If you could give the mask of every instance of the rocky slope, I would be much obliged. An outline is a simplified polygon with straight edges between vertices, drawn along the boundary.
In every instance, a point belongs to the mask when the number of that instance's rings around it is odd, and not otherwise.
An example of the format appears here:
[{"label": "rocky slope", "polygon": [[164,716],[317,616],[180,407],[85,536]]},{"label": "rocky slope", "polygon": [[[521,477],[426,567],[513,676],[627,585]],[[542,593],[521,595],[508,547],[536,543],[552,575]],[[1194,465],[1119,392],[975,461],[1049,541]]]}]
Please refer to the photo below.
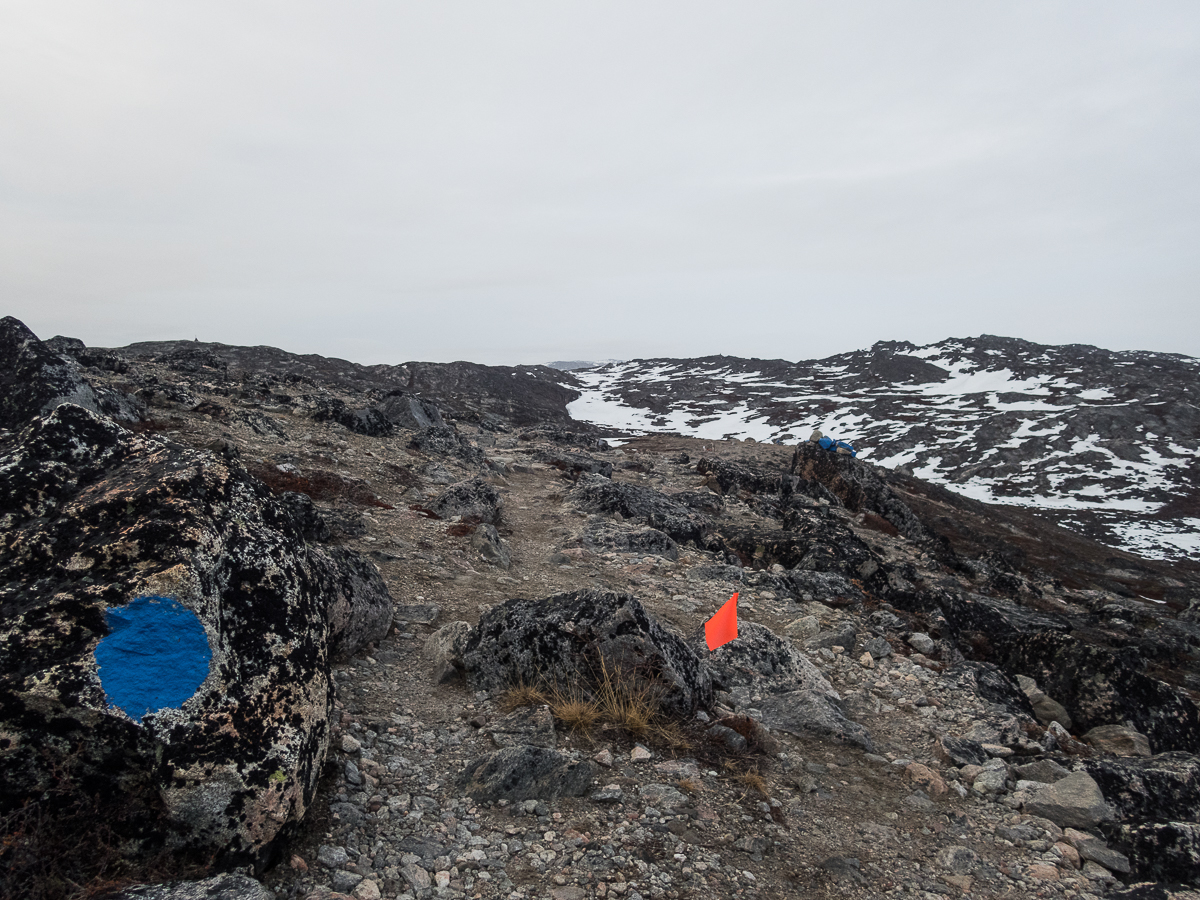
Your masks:
[{"label": "rocky slope", "polygon": [[[143,417],[132,430],[191,460],[218,456],[285,504],[310,553],[365,555],[397,604],[391,628],[346,662],[331,662],[333,748],[301,829],[279,851],[284,864],[255,873],[276,897],[682,898],[687,897],[1193,897],[1200,856],[1200,566],[1142,558],[1062,529],[1027,508],[986,504],[899,470],[803,447],[648,434],[614,449],[578,423],[539,420],[539,408],[572,387],[554,370],[437,370],[452,396],[346,362],[292,358],[271,349],[175,344],[99,352],[57,339],[54,363],[97,392],[112,392]],[[740,593],[740,638],[714,653],[703,644],[701,624],[736,591]],[[204,886],[237,898],[267,896],[242,873]],[[38,419],[0,436],[5,454],[27,444]],[[624,686],[624,714],[605,701],[608,671]],[[136,888],[124,897],[184,896],[173,889]],[[68,603],[69,587],[20,601]],[[62,397],[38,398],[32,413],[46,413]],[[609,710],[590,721],[589,702]]]},{"label": "rocky slope", "polygon": [[1113,545],[1165,559],[1200,555],[1200,361],[1176,355],[1141,352],[1114,352],[1083,345],[1047,346],[1006,338],[984,336],[923,346],[891,342],[817,361],[750,360],[726,357],[638,360],[570,373],[583,394],[568,407],[574,417],[621,432],[669,431],[705,438],[804,439],[815,428],[854,443],[863,457],[886,467],[903,469],[977,500],[1034,507],[1055,522]]}]

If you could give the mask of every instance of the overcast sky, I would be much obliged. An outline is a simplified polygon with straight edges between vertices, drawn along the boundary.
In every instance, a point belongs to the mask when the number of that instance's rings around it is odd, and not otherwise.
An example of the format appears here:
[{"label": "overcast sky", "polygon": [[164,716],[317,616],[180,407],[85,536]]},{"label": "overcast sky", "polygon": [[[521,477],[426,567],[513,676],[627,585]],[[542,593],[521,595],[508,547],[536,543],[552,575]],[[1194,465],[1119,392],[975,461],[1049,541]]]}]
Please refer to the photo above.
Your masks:
[{"label": "overcast sky", "polygon": [[561,2],[91,2],[0,0],[0,313],[18,316],[44,338],[60,332],[99,346],[173,337],[276,346],[369,362],[466,359],[489,363],[716,354],[806,359],[900,338],[921,343],[988,332],[1040,341],[1200,354],[1200,2],[906,2]]}]

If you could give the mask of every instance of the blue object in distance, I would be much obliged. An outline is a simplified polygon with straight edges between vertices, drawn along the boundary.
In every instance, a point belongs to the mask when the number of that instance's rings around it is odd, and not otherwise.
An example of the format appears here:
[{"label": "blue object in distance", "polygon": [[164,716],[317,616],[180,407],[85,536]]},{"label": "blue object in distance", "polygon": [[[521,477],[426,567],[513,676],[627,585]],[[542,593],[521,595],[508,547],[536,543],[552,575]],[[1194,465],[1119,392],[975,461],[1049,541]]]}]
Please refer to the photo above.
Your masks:
[{"label": "blue object in distance", "polygon": [[101,640],[95,650],[101,682],[110,705],[118,707],[139,724],[146,714],[166,708],[178,708],[193,696],[208,675],[212,656],[205,631],[196,614],[174,599],[151,596],[137,598],[125,606],[108,609],[105,615],[111,633]]}]

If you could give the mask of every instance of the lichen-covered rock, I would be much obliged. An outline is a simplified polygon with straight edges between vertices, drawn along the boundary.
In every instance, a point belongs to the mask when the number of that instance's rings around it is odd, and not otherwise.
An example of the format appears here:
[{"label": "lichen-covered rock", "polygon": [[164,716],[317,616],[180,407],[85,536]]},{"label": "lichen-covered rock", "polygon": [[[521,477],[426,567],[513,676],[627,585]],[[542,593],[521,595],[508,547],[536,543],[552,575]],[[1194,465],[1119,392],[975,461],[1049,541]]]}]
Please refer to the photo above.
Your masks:
[{"label": "lichen-covered rock", "polygon": [[605,477],[611,477],[614,467],[610,461],[598,460],[586,454],[565,452],[560,450],[543,450],[536,453],[534,458],[540,462],[544,462],[558,469],[570,478],[575,479],[584,474],[599,474]]},{"label": "lichen-covered rock", "polygon": [[[1200,887],[1200,823],[1184,821],[1167,821],[1163,822],[1123,823],[1105,829],[1109,840],[1125,848],[1133,872],[1140,878],[1149,878],[1163,882],[1187,884]],[[1176,896],[1183,900],[1185,896],[1182,892],[1175,894],[1164,891],[1160,894],[1145,894],[1141,896],[1171,897]],[[1131,898],[1138,896],[1130,893]]]},{"label": "lichen-covered rock", "polygon": [[692,540],[702,546],[713,529],[712,520],[658,491],[636,485],[613,481],[599,474],[583,475],[572,489],[572,495],[577,505],[588,511],[603,513],[617,513],[626,518],[642,519],[649,526],[665,533],[680,543]]},{"label": "lichen-covered rock", "polygon": [[1092,728],[1083,736],[1083,740],[1099,752],[1121,757],[1148,757],[1153,754],[1147,737],[1133,729],[1120,725],[1103,725]]},{"label": "lichen-covered rock", "polygon": [[468,463],[481,464],[485,459],[485,455],[481,449],[473,444],[456,429],[450,426],[438,426],[434,425],[417,432],[409,442],[408,447],[423,453],[456,458]]},{"label": "lichen-covered rock", "polygon": [[516,709],[488,726],[484,730],[499,749],[524,745],[555,749],[557,741],[553,718],[549,707],[544,705]]},{"label": "lichen-covered rock", "polygon": [[[330,554],[307,543],[292,510],[233,462],[128,432],[112,421],[70,403],[33,422],[0,458],[0,810],[37,798],[64,772],[90,794],[141,806],[144,832],[127,836],[146,852],[162,846],[216,852],[225,863],[265,862],[312,801],[329,739],[332,692],[328,668],[331,647],[349,653],[362,641],[379,638],[387,626],[379,614],[391,601],[374,567],[347,553]],[[94,652],[117,622],[105,613],[143,597],[165,597],[194,616],[207,639],[211,660],[196,692],[176,708],[114,707]]]},{"label": "lichen-covered rock", "polygon": [[1043,632],[996,640],[1006,669],[1033,677],[1045,692],[1060,702],[1067,710],[1076,727],[1082,731],[1115,722],[1128,723],[1148,739],[1156,751],[1200,751],[1200,708],[1183,692],[1140,671],[1136,663],[1103,647],[1086,643],[1070,634]]},{"label": "lichen-covered rock", "polygon": [[19,320],[10,316],[0,319],[0,428],[15,429],[62,403],[73,403],[100,413],[99,400],[95,392],[80,374],[76,363],[61,356],[43,343]]},{"label": "lichen-covered rock", "polygon": [[647,527],[630,527],[602,520],[589,522],[574,542],[587,550],[595,552],[614,552],[659,556],[676,561],[679,556],[678,544],[662,531]]},{"label": "lichen-covered rock", "polygon": [[867,729],[847,718],[841,704],[841,697],[819,670],[787,640],[776,635],[762,624],[741,622],[737,638],[712,651],[708,650],[702,626],[690,635],[690,645],[707,666],[715,687],[729,692],[741,708],[756,708],[762,713],[761,722],[771,728],[798,735],[817,735],[830,737],[871,750],[872,743]]},{"label": "lichen-covered rock", "polygon": [[634,678],[655,688],[661,705],[667,711],[685,714],[712,705],[712,680],[699,659],[678,634],[649,614],[641,602],[631,595],[583,589],[538,600],[513,599],[485,611],[467,639],[461,659],[471,681],[480,689],[497,690],[519,682],[585,686],[596,683],[604,670],[616,677]]},{"label": "lichen-covered rock", "polygon": [[1200,821],[1200,758],[1188,753],[1172,752],[1146,758],[1093,758],[1082,761],[1083,768],[1095,779],[1121,820]]},{"label": "lichen-covered rock", "polygon": [[481,478],[475,478],[451,486],[430,503],[430,509],[443,518],[450,518],[455,516],[495,526],[500,523],[502,512],[502,502],[499,494],[493,486]]}]

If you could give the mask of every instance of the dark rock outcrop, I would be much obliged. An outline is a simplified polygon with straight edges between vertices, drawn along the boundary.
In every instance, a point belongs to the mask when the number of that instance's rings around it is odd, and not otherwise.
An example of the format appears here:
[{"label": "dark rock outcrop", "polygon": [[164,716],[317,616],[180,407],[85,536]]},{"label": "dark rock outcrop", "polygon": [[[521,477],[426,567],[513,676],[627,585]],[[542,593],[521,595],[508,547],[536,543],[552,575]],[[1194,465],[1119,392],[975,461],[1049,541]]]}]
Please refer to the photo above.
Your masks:
[{"label": "dark rock outcrop", "polygon": [[617,513],[626,518],[640,519],[649,526],[665,533],[680,543],[691,540],[702,546],[713,529],[712,521],[707,517],[657,491],[639,486],[613,481],[599,474],[582,476],[571,490],[577,504],[585,510],[602,513]]},{"label": "dark rock outcrop", "polygon": [[492,525],[499,525],[502,514],[502,502],[499,494],[493,486],[480,477],[451,486],[430,503],[430,509],[444,519],[459,515],[465,520]]},{"label": "dark rock outcrop", "polygon": [[334,398],[323,398],[313,415],[314,421],[335,421],[356,433],[368,436],[387,436],[393,432],[395,426],[385,413],[374,407],[352,408],[344,401]]},{"label": "dark rock outcrop", "polygon": [[1101,646],[1086,643],[1072,635],[1045,631],[994,641],[1006,670],[1032,677],[1045,692],[1063,705],[1080,732],[1100,725],[1128,723],[1147,737],[1155,751],[1200,751],[1200,708],[1182,692],[1139,671],[1136,662]]},{"label": "dark rock outcrop", "polygon": [[10,316],[0,319],[0,428],[16,429],[63,403],[76,404],[97,413],[101,412],[100,401],[95,391],[81,376],[78,365],[47,347],[20,321]]},{"label": "dark rock outcrop", "polygon": [[[120,835],[145,852],[163,847],[214,853],[226,864],[264,863],[312,802],[328,742],[332,701],[329,662],[331,647],[346,654],[386,631],[391,599],[373,567],[349,553],[328,553],[305,543],[303,521],[235,463],[129,432],[80,406],[65,404],[29,425],[0,461],[0,722],[0,809],[9,810],[38,798],[63,771],[87,795],[141,807],[142,832]],[[189,700],[144,714],[112,705],[94,651],[111,630],[105,612],[145,596],[170,598],[198,620],[212,653],[207,675]]]},{"label": "dark rock outcrop", "polygon": [[1200,822],[1200,759],[1190,753],[1172,752],[1146,758],[1090,758],[1082,761],[1082,766],[1099,784],[1107,800],[1114,806],[1119,819],[1129,821],[1187,821]]},{"label": "dark rock outcrop", "polygon": [[468,463],[477,464],[482,463],[485,458],[483,451],[473,444],[453,427],[433,427],[423,429],[415,434],[408,444],[409,449],[432,455],[453,457]]},{"label": "dark rock outcrop", "polygon": [[419,429],[448,427],[437,405],[430,400],[402,391],[391,391],[375,405],[375,409],[385,417],[392,425],[403,428]]},{"label": "dark rock outcrop", "polygon": [[[1187,884],[1200,887],[1200,825],[1195,822],[1150,822],[1146,823],[1122,823],[1104,829],[1110,841],[1124,848],[1134,871],[1139,878],[1151,878],[1160,882]],[[1184,900],[1184,893],[1169,892],[1156,884],[1159,893],[1127,894],[1122,893],[1112,896],[1119,896],[1169,899],[1175,897]]]},{"label": "dark rock outcrop", "polygon": [[594,552],[613,552],[660,556],[675,561],[679,556],[678,545],[666,534],[656,529],[645,527],[631,527],[601,520],[589,522],[575,541],[585,549]]},{"label": "dark rock outcrop", "polygon": [[530,683],[595,685],[605,670],[612,677],[630,678],[653,688],[664,711],[685,714],[712,705],[712,682],[701,661],[680,636],[649,614],[639,600],[630,595],[582,589],[534,601],[514,599],[487,610],[469,636],[462,654],[462,664],[477,689],[498,690],[521,682]]},{"label": "dark rock outcrop", "polygon": [[536,460],[546,463],[562,471],[567,478],[575,479],[584,474],[599,474],[605,477],[611,477],[614,467],[610,461],[598,460],[585,454],[577,453],[570,453],[558,450],[542,450],[533,455]]}]

